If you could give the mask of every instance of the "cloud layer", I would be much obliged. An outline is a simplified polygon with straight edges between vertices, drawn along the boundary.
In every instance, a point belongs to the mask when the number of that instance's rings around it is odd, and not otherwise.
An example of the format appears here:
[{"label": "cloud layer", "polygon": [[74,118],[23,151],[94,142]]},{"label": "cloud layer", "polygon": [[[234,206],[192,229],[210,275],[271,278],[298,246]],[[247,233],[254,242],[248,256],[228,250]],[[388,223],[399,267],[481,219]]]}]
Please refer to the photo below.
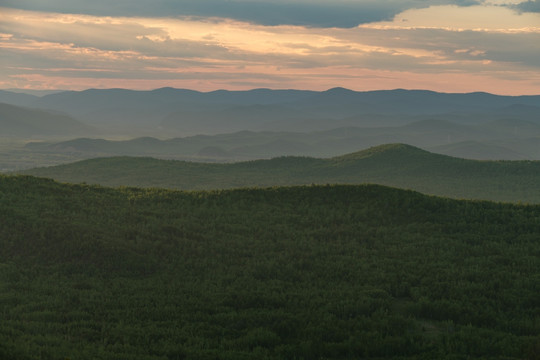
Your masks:
[{"label": "cloud layer", "polygon": [[517,9],[520,11],[525,12],[529,12],[540,13],[540,0],[530,0],[518,4],[513,7]]},{"label": "cloud layer", "polygon": [[[450,92],[484,91],[511,94],[540,94],[540,13],[518,12],[514,8],[529,6],[532,1],[519,3],[500,0],[491,3],[471,1],[438,1],[436,6],[425,7],[425,1],[295,1],[244,1],[214,2],[215,8],[211,8],[212,1],[162,1],[171,16],[164,16],[164,8],[146,9],[146,1],[119,17],[128,2],[116,1],[107,16],[84,10],[76,1],[38,1],[41,10],[53,10],[65,5],[63,13],[0,8],[0,88],[73,89],[101,87],[154,88],[168,86],[213,90],[218,88],[241,89],[260,87],[325,89],[340,86],[361,90],[392,88],[423,88]],[[347,12],[353,19],[360,3],[366,19],[361,21],[343,18],[340,23],[331,25],[339,12]],[[275,21],[271,21],[273,11],[267,10],[263,19],[256,21],[256,14],[248,11],[254,5],[275,7]],[[311,9],[311,14],[292,9],[290,15],[276,13],[288,6]],[[18,7],[28,7],[36,1],[17,0]],[[92,12],[100,13],[100,0],[83,4],[97,4]],[[222,4],[231,4],[229,17]],[[231,10],[240,5],[245,5],[243,12]],[[322,14],[325,10],[329,13],[325,24]],[[153,16],[136,16],[147,12]]]},{"label": "cloud layer", "polygon": [[408,9],[426,8],[430,6],[443,5],[467,6],[480,4],[481,0],[432,0],[428,1],[410,0],[334,0],[330,1],[312,0],[159,0],[148,1],[144,0],[94,0],[90,1],[62,0],[37,1],[33,0],[3,0],[4,6],[13,8],[38,11],[80,14],[99,16],[160,17],[170,17],[185,16],[226,18],[268,26],[283,25],[293,25],[313,27],[336,27],[349,28],[361,24],[386,20],[390,20],[399,13]]}]

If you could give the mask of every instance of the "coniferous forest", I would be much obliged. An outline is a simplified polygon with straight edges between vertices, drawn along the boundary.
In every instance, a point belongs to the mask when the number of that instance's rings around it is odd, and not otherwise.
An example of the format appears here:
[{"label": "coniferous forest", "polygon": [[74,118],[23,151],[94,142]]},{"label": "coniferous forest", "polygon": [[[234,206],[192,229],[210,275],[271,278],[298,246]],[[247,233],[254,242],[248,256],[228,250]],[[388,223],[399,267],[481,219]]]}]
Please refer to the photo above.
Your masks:
[{"label": "coniferous forest", "polygon": [[64,184],[28,176],[0,176],[0,358],[17,360],[38,359],[420,359],[538,359],[540,355],[540,206],[446,199],[375,185],[330,185],[187,192],[155,189],[119,188]]}]

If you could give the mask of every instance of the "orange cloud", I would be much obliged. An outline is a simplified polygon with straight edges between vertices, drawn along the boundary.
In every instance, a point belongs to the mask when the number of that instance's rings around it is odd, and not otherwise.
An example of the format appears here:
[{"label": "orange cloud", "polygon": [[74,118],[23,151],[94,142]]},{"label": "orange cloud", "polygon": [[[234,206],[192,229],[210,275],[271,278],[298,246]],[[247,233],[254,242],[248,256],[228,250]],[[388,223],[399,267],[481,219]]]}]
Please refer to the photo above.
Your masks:
[{"label": "orange cloud", "polygon": [[[83,15],[46,13],[0,8],[0,50],[3,54],[1,61],[4,71],[0,76],[0,87],[21,87],[73,89],[120,87],[147,89],[168,86],[208,90],[220,88],[243,89],[258,87],[315,89],[320,90],[338,86],[359,90],[398,88],[419,88],[451,92],[485,91],[508,94],[540,94],[539,66],[537,56],[540,49],[540,30],[533,24],[538,14],[519,15],[508,9],[491,6],[476,6],[463,8],[441,6],[418,10],[408,10],[389,22],[377,23],[349,29],[325,28],[310,28],[299,26],[265,26],[224,19],[105,17]],[[489,16],[505,13],[509,18],[493,20]]]}]

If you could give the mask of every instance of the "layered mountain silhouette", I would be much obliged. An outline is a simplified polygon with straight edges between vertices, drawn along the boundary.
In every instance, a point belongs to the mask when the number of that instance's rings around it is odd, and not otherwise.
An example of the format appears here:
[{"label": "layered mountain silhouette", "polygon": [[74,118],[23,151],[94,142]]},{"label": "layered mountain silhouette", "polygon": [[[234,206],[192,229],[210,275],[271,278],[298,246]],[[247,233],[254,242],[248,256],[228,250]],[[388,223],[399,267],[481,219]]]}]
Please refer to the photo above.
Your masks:
[{"label": "layered mountain silhouette", "polygon": [[[40,140],[1,156],[11,159],[1,169],[27,169],[37,157],[35,164],[56,164],[63,159],[67,161],[105,156],[150,156],[158,158],[225,162],[269,158],[287,155],[319,157],[329,157],[387,143],[405,143],[437,153],[480,160],[540,160],[540,96],[501,96],[485,93],[451,94],[419,90],[398,90],[358,92],[342,88],[320,91],[254,89],[246,91],[225,91],[201,92],[183,89],[163,88],[150,91],[138,91],[119,89],[68,91],[38,96],[0,90],[0,101],[4,110],[0,112],[0,135]],[[52,136],[72,139],[67,142],[51,140]]]},{"label": "layered mountain silhouette", "polygon": [[426,119],[399,126],[375,127],[350,127],[300,133],[296,132],[263,132],[243,131],[229,134],[192,136],[162,140],[156,138],[146,137],[127,140],[111,140],[83,138],[60,142],[44,142],[27,144],[27,150],[45,152],[68,153],[83,158],[115,155],[150,156],[168,159],[185,159],[211,161],[229,161],[248,160],[290,155],[324,157],[329,157],[387,143],[406,143],[439,153],[466,158],[486,160],[490,159],[507,160],[540,159],[540,125],[529,121],[504,119],[470,125],[455,123],[446,120]]}]

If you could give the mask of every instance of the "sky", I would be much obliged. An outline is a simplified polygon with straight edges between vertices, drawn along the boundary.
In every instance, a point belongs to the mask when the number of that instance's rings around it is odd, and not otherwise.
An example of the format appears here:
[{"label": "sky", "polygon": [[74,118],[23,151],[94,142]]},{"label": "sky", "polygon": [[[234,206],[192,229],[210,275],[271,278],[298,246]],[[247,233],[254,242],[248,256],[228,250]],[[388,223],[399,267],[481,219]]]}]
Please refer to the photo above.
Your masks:
[{"label": "sky", "polygon": [[361,91],[387,89],[424,89],[445,92],[486,92],[509,95],[540,94],[540,0],[203,0],[0,0],[0,89],[81,90],[91,88],[123,88],[143,90],[170,87],[209,91],[218,89],[241,90],[257,88],[325,90],[336,86]]}]

